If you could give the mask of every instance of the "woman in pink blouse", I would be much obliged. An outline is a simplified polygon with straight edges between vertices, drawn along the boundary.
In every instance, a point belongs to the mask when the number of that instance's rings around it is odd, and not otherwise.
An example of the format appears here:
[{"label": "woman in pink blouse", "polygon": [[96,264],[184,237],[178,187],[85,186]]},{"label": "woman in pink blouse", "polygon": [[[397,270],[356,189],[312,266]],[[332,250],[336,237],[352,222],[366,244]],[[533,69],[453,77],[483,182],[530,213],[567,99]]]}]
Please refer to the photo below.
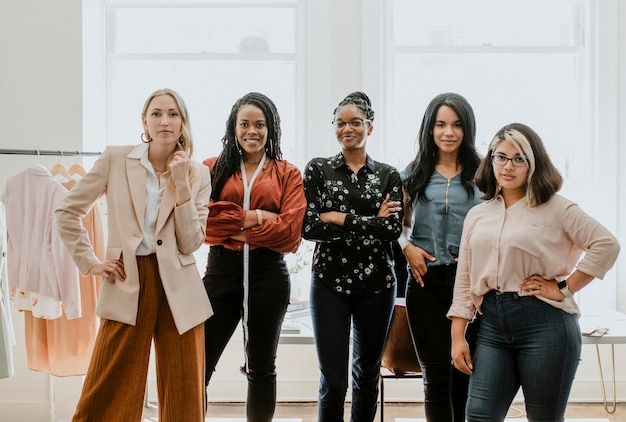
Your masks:
[{"label": "woman in pink blouse", "polygon": [[[611,233],[572,202],[557,194],[562,184],[562,177],[552,163],[538,135],[526,125],[515,123],[504,127],[496,134],[477,172],[476,183],[487,201],[471,209],[464,223],[453,302],[448,314],[452,321],[452,354],[454,366],[463,372],[471,375],[466,413],[467,421],[502,421],[520,386],[523,390],[528,419],[534,421],[563,421],[567,402],[581,353],[581,336],[578,320],[579,310],[572,296],[596,278],[602,278],[615,262],[620,246]],[[474,319],[477,311],[483,314],[475,353],[471,356],[463,333],[468,322]]]},{"label": "woman in pink blouse", "polygon": [[298,168],[282,159],[280,118],[274,103],[263,94],[252,92],[239,99],[233,106],[226,125],[226,132],[222,140],[223,149],[219,156],[203,161],[211,170],[213,191],[211,198],[205,243],[211,245],[204,281],[215,315],[205,322],[206,376],[207,386],[218,360],[241,319],[243,328],[245,361],[241,368],[248,380],[247,421],[271,421],[274,413],[276,397],[276,383],[275,360],[282,322],[289,302],[290,282],[284,254],[297,251],[301,241],[301,228],[306,205],[301,174]]}]

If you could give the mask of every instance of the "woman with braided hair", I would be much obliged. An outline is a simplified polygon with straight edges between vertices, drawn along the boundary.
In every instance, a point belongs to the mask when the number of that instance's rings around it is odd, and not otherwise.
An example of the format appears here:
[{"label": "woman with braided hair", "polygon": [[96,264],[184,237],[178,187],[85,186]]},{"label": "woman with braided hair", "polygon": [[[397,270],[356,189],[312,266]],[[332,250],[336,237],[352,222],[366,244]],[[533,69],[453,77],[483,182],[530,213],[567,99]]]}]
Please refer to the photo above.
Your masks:
[{"label": "woman with braided hair", "polygon": [[290,292],[290,280],[284,254],[297,251],[301,241],[301,228],[306,205],[301,174],[298,168],[282,159],[280,119],[276,106],[268,97],[260,93],[252,92],[242,97],[233,105],[222,140],[223,148],[219,156],[203,161],[211,169],[212,191],[205,241],[210,247],[206,272],[203,278],[215,315],[205,322],[206,378],[207,387],[218,361],[240,320],[242,321],[245,361],[240,370],[248,379],[247,421],[271,422],[274,413],[276,397],[276,383],[275,360],[282,322],[289,302]]},{"label": "woman with braided hair", "polygon": [[345,400],[348,384],[350,333],[352,327],[353,347],[351,421],[362,422],[373,421],[376,413],[381,360],[396,293],[396,282],[391,241],[397,240],[402,231],[402,189],[400,176],[397,170],[389,165],[374,161],[366,152],[367,140],[373,129],[374,112],[368,97],[363,92],[354,92],[342,100],[335,110],[333,124],[342,151],[333,157],[312,159],[306,166],[304,178],[305,192],[308,204],[303,227],[303,238],[316,242],[313,260],[311,291],[311,309],[315,341],[321,374],[319,391],[318,418],[320,422],[343,421]]}]

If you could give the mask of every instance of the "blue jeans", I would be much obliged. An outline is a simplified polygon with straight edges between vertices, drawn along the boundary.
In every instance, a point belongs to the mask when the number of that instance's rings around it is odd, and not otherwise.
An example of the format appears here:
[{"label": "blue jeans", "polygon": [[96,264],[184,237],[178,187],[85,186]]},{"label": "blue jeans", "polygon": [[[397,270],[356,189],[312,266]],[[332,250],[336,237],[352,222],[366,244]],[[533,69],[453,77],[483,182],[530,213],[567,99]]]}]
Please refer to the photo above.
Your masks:
[{"label": "blue jeans", "polygon": [[375,293],[368,293],[356,295],[347,295],[334,292],[320,282],[314,275],[311,286],[311,310],[315,341],[321,375],[319,392],[318,415],[318,422],[334,422],[343,421],[345,399],[348,386],[348,368],[351,325],[353,350],[352,369],[352,389],[351,422],[366,422],[373,421],[376,413],[381,360],[396,293],[394,288]]},{"label": "blue jeans", "polygon": [[[248,383],[247,404],[247,422],[271,422],[274,413],[276,400],[276,378],[275,363],[282,322],[288,305],[290,293],[289,274],[282,254],[263,248],[250,251],[249,295],[248,302],[248,342],[244,344],[244,351],[248,365],[248,371],[242,366],[242,372],[247,378]],[[209,252],[207,269],[203,279],[215,314],[205,322],[205,346],[206,372],[205,382],[207,386],[223,351],[242,317],[243,309],[243,256],[242,252],[228,250],[222,247],[212,246]]]},{"label": "blue jeans", "polygon": [[499,294],[493,291],[485,295],[482,307],[483,313],[476,350],[473,358],[474,372],[470,379],[469,394],[466,412],[468,422],[490,421],[504,421],[507,411],[521,385],[528,420],[532,422],[556,422],[563,421],[569,395],[581,354],[582,340],[577,316],[562,311],[534,297],[521,297],[514,293]]},{"label": "blue jeans", "polygon": [[[407,314],[413,340],[423,374],[426,419],[430,422],[465,422],[465,410],[469,381],[469,377],[451,366],[451,321],[446,315],[451,305],[457,265],[447,265],[431,266],[423,277],[424,287],[420,286],[409,270],[406,298]],[[473,353],[481,318],[477,318],[474,322],[468,325],[465,337]]]}]

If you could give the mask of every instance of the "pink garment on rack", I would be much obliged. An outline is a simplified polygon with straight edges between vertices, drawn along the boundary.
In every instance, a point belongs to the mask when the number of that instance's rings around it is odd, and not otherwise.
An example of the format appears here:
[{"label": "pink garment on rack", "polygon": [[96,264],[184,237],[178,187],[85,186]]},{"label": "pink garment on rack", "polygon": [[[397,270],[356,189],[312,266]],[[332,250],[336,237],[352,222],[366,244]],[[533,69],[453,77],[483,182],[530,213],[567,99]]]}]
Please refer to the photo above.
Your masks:
[{"label": "pink garment on rack", "polygon": [[7,180],[3,193],[2,200],[6,208],[9,282],[11,288],[27,292],[31,292],[50,297],[63,303],[63,309],[68,319],[81,317],[79,273],[57,231],[54,216],[54,211],[68,191],[61,183],[54,179],[48,170],[40,165],[34,165]]},{"label": "pink garment on rack", "polygon": [[[64,312],[59,319],[49,320],[34,317],[31,312],[25,311],[25,332],[28,368],[35,371],[47,371],[56,376],[74,376],[86,374],[93,349],[97,332],[97,318],[95,313],[97,298],[102,277],[88,275],[80,277],[80,289],[82,309],[82,318],[68,319]],[[104,232],[102,215],[97,204],[82,220],[84,226],[88,233],[98,259],[104,260],[105,250]],[[76,181],[71,181],[62,184],[70,190]]]}]

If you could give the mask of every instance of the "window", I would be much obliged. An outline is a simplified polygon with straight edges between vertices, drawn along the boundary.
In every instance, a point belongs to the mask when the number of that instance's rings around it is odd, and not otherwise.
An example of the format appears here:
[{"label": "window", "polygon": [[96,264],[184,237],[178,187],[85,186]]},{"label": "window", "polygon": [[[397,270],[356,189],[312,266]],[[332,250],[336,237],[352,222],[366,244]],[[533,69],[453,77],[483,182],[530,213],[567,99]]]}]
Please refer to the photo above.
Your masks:
[{"label": "window", "polygon": [[[364,8],[364,42],[365,66],[379,71],[369,71],[364,82],[385,104],[377,125],[388,145],[379,151],[384,160],[403,169],[415,155],[417,134],[424,110],[434,96],[443,92],[456,92],[466,97],[474,109],[477,121],[477,148],[484,155],[493,136],[500,127],[512,122],[526,123],[537,131],[544,141],[551,157],[564,177],[563,195],[579,203],[585,210],[608,226],[615,233],[616,216],[610,210],[617,209],[615,185],[601,182],[615,179],[615,164],[606,159],[605,151],[616,151],[616,132],[606,133],[606,128],[617,128],[612,112],[599,113],[608,104],[615,104],[615,90],[606,89],[616,84],[610,73],[601,75],[598,70],[615,56],[608,52],[616,40],[607,38],[615,31],[615,4],[584,0],[529,0],[509,2],[448,0],[436,2],[425,0],[370,0]],[[581,293],[580,302],[615,308],[615,298],[605,293],[617,287],[610,273],[606,280],[594,284]],[[614,69],[614,61],[605,69]],[[608,201],[606,208],[597,206]],[[603,53],[605,41],[609,46]]]},{"label": "window", "polygon": [[[222,149],[221,140],[232,104],[247,92],[259,91],[269,96],[276,104],[281,114],[283,135],[283,152],[286,157],[295,157],[298,153],[299,126],[302,95],[298,83],[301,60],[301,49],[299,42],[298,4],[297,0],[232,2],[194,1],[181,3],[173,1],[121,0],[103,2],[101,13],[105,18],[103,24],[106,34],[102,42],[105,48],[104,73],[101,77],[105,82],[105,106],[98,105],[106,118],[104,125],[106,145],[138,143],[141,132],[140,112],[145,100],[155,89],[167,87],[178,91],[188,104],[197,160],[217,155]],[[136,134],[136,138],[129,139],[129,134]]]},{"label": "window", "polygon": [[[373,0],[334,2],[327,0],[257,0],[220,2],[208,0],[84,0],[85,91],[85,150],[102,150],[106,144],[137,144],[142,130],[139,113],[146,97],[155,89],[167,86],[180,92],[189,107],[198,160],[219,154],[226,118],[234,101],[248,91],[263,91],[278,104],[283,126],[283,151],[285,158],[301,167],[312,157],[334,155],[338,149],[330,123],[333,107],[351,90],[362,89],[371,97],[376,111],[375,130],[367,150],[375,159],[403,168],[415,155],[417,133],[426,104],[437,94],[451,90],[466,96],[476,112],[478,149],[483,154],[496,130],[513,120],[529,124],[542,136],[553,160],[566,179],[562,193],[617,233],[618,186],[617,175],[617,39],[617,0],[522,0],[505,2],[449,0]],[[603,282],[594,283],[583,291],[580,303],[591,301],[614,310],[616,297],[605,292],[618,290],[613,270]]]},{"label": "window", "polygon": [[[390,150],[389,162],[401,166],[408,164],[406,158],[415,155],[415,140],[423,112],[431,98],[442,92],[453,91],[465,96],[474,108],[477,119],[477,145],[483,153],[497,129],[510,122],[517,121],[527,123],[543,136],[551,153],[560,169],[584,167],[587,151],[569,148],[573,140],[588,149],[590,142],[579,142],[590,137],[590,120],[583,118],[590,108],[589,70],[591,55],[589,44],[589,10],[585,1],[466,2],[458,0],[435,2],[424,0],[395,0],[388,3],[389,26],[385,45],[386,65],[382,93],[385,103],[385,138],[395,140],[402,148]],[[577,174],[565,171],[565,194],[571,184],[588,183],[577,178]]]}]

